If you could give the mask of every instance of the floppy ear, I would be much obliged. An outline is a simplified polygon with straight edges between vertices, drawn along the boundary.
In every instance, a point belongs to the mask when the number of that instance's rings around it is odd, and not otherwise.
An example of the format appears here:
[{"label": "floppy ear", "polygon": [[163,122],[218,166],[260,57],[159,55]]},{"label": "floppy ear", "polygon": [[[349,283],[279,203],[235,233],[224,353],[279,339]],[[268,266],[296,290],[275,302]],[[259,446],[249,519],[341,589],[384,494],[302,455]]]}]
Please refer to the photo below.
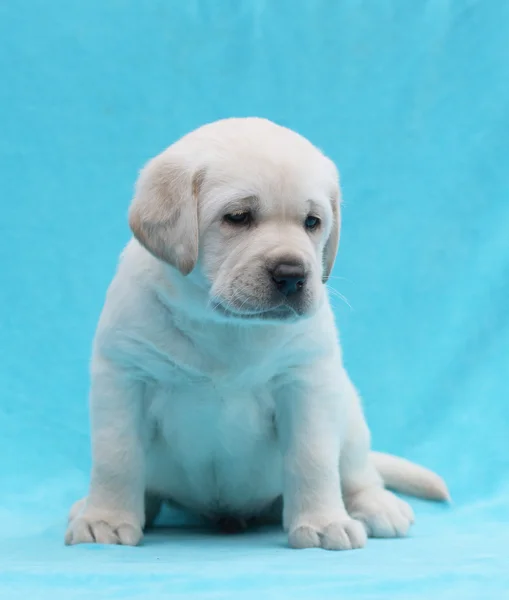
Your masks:
[{"label": "floppy ear", "polygon": [[135,196],[129,211],[129,225],[135,237],[152,255],[176,268],[184,275],[189,274],[195,266],[198,256],[198,195],[204,172],[193,170],[183,157],[174,155],[170,149],[149,162],[140,174],[136,187]]},{"label": "floppy ear", "polygon": [[333,215],[333,222],[330,234],[325,246],[323,254],[323,272],[322,279],[323,283],[326,283],[331,273],[335,260],[338,249],[340,233],[341,218],[339,206],[340,204],[340,192],[339,185],[337,185],[331,198],[332,211]]}]

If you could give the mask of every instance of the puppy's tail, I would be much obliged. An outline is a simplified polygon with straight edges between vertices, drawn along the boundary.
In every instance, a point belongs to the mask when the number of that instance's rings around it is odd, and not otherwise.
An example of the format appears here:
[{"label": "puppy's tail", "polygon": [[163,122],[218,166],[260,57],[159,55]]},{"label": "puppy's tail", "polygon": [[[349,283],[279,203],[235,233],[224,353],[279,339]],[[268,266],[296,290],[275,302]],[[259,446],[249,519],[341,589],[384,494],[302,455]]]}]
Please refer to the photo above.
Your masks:
[{"label": "puppy's tail", "polygon": [[371,457],[372,461],[382,478],[386,487],[405,494],[429,500],[446,502],[451,500],[446,484],[443,479],[435,473],[426,468],[399,457],[388,454],[377,452],[371,452]]}]

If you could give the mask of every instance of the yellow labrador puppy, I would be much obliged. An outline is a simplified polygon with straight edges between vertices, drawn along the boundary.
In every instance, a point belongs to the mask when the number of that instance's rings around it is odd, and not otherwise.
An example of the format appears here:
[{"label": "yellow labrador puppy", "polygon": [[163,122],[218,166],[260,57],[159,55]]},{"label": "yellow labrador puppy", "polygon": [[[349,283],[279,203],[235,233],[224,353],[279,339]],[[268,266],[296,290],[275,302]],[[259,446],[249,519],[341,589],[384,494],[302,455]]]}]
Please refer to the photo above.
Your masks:
[{"label": "yellow labrador puppy", "polygon": [[140,175],[128,220],[134,236],[125,250],[107,296],[94,343],[91,371],[91,402],[93,465],[89,495],[72,508],[65,543],[102,543],[139,544],[146,521],[154,518],[160,501],[170,501],[215,521],[242,526],[251,519],[282,519],[291,547],[341,550],[364,547],[367,536],[405,536],[413,520],[412,509],[383,486],[437,500],[448,497],[444,481],[426,469],[387,455],[370,453],[370,437],[357,393],[343,366],[340,346],[324,283],[332,269],[338,245],[340,226],[338,173],[333,163],[306,139],[265,119],[246,118],[217,121],[190,133],[147,164]]}]

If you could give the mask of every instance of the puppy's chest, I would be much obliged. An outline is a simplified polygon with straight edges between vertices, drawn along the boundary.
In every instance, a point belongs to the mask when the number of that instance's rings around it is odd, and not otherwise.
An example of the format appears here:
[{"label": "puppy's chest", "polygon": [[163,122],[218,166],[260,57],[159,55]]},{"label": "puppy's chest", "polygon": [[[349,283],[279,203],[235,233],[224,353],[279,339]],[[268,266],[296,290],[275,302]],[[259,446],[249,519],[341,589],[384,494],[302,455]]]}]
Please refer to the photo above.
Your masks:
[{"label": "puppy's chest", "polygon": [[248,387],[244,388],[233,385],[216,385],[204,381],[191,384],[178,384],[168,387],[160,387],[154,390],[149,405],[152,441],[156,444],[161,444],[171,449],[173,457],[182,465],[186,465],[192,470],[230,464],[232,455],[242,464],[251,464],[260,451],[266,452],[266,444],[275,444],[277,440],[274,393],[271,386]]},{"label": "puppy's chest", "polygon": [[276,441],[275,408],[275,395],[278,388],[278,374],[282,370],[281,359],[277,360],[270,351],[263,352],[253,346],[239,347],[234,343],[229,345],[225,339],[216,347],[198,346],[200,368],[195,370],[182,367],[169,369],[166,376],[152,383],[147,389],[147,401],[155,435],[162,438],[162,442],[172,448],[182,463],[189,463],[191,470],[202,464],[203,469],[208,464],[224,465],[229,463],[229,457],[234,456],[243,463],[251,463],[258,452],[258,447]]},{"label": "puppy's chest", "polygon": [[188,393],[188,387],[196,392],[207,389],[208,394],[214,390],[222,394],[228,394],[268,387],[290,367],[298,364],[302,357],[303,352],[291,344],[283,344],[266,336],[260,337],[241,336],[235,331],[231,333],[220,328],[219,331],[201,331],[185,336],[172,334],[167,340],[159,338],[155,344],[147,345],[147,352],[143,353],[143,363],[142,367],[152,380],[163,386],[178,389],[179,394]]},{"label": "puppy's chest", "polygon": [[[280,457],[276,416],[276,397],[283,376],[294,359],[294,351],[287,353],[280,343],[277,347],[269,338],[262,344],[238,344],[234,337],[229,341],[218,336],[213,346],[193,340],[194,353],[174,352],[160,366],[164,372],[159,378],[152,378],[146,389],[146,405],[148,414],[149,456],[149,485],[159,493],[175,499],[182,504],[204,512],[221,512],[225,506],[240,513],[255,511],[280,493]],[[191,357],[194,363],[186,362],[186,357]]]},{"label": "puppy's chest", "polygon": [[217,431],[235,428],[250,430],[260,430],[272,425],[275,409],[274,389],[268,385],[253,387],[239,387],[235,385],[219,385],[206,381],[196,382],[183,384],[179,383],[169,386],[158,386],[150,391],[147,406],[150,415],[166,430],[170,429],[203,433],[204,429]]},{"label": "puppy's chest", "polygon": [[202,439],[220,437],[223,445],[229,438],[232,443],[248,444],[248,438],[266,438],[274,435],[275,396],[300,355],[295,345],[283,344],[269,337],[248,337],[220,329],[216,332],[208,331],[202,337],[195,331],[189,346],[185,345],[174,346],[168,353],[159,352],[159,357],[167,357],[158,361],[154,374],[146,388],[149,411],[165,438],[175,440],[180,438],[197,436]]}]

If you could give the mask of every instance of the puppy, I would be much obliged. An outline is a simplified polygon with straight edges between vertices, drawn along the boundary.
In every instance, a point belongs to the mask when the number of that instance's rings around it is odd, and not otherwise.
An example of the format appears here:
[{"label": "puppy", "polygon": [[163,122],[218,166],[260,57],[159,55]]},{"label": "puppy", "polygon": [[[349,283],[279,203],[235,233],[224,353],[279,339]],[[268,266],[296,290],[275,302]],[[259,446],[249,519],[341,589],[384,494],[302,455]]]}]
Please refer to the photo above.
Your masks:
[{"label": "puppy", "polygon": [[147,519],[153,520],[161,500],[173,502],[214,521],[243,524],[251,519],[282,520],[291,547],[343,550],[364,547],[367,536],[386,537],[405,536],[414,518],[410,506],[383,487],[387,486],[428,498],[445,499],[448,492],[439,476],[399,458],[370,453],[370,437],[357,393],[344,368],[334,320],[324,284],[333,267],[340,233],[340,194],[337,171],[333,163],[302,136],[261,118],[227,119],[204,126],[176,142],[142,169],[128,218],[134,237],[126,247],[108,293],[94,342],[90,394],[93,464],[89,496],[72,508],[65,543],[139,544]]}]

